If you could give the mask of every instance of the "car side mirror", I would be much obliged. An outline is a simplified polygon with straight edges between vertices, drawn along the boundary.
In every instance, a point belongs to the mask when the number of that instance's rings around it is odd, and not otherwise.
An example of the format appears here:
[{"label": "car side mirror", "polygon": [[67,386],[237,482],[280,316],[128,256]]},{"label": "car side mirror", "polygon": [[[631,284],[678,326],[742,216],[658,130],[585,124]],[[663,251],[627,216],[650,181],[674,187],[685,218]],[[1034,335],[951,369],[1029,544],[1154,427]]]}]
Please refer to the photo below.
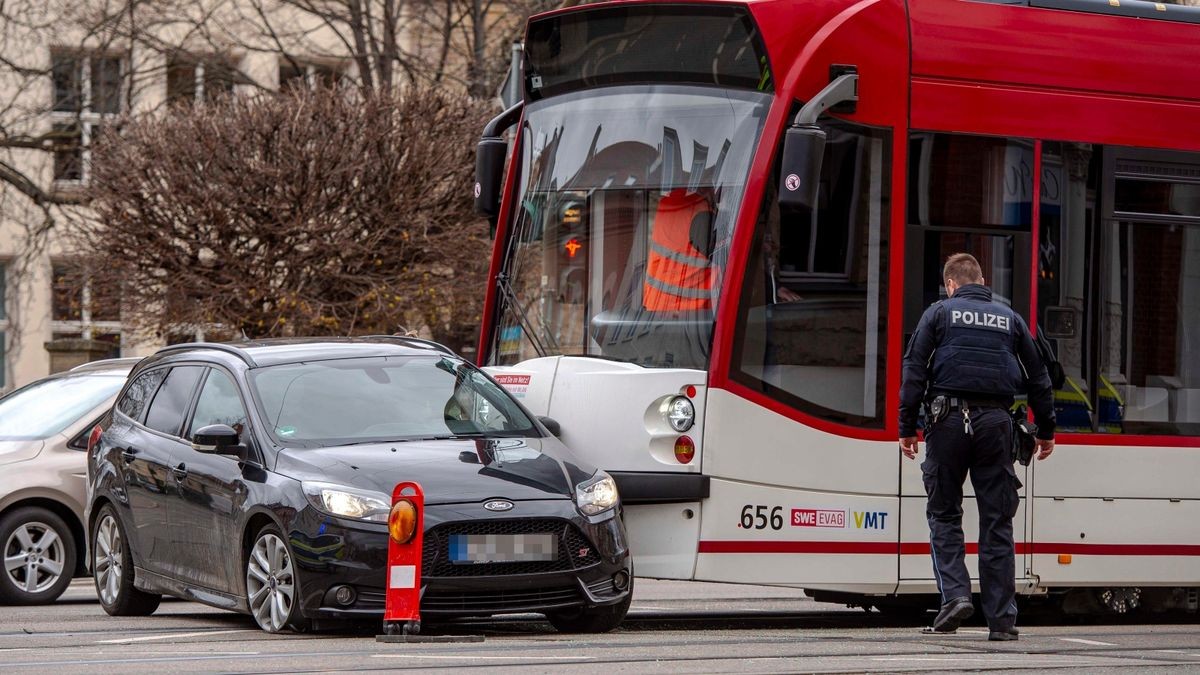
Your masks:
[{"label": "car side mirror", "polygon": [[194,434],[192,448],[199,452],[222,455],[233,455],[244,460],[246,453],[245,446],[239,445],[239,433],[228,425],[220,424],[215,424],[203,427]]},{"label": "car side mirror", "polygon": [[813,211],[817,206],[821,171],[826,139],[826,133],[814,124],[794,125],[787,129],[781,156],[780,183],[778,187],[778,203],[782,211]]},{"label": "car side mirror", "polygon": [[557,438],[561,438],[561,426],[557,421],[552,418],[543,416],[539,416],[537,419],[551,434]]}]

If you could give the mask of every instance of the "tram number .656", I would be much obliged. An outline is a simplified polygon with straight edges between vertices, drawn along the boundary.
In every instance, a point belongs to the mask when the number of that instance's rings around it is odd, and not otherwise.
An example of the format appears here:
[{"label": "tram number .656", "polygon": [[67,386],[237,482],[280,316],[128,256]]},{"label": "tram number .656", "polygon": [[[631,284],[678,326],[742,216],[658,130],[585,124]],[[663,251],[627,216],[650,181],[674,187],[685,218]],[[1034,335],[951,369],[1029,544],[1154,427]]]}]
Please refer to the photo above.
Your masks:
[{"label": "tram number .656", "polygon": [[780,530],[784,523],[781,506],[753,505],[747,504],[742,508],[740,519],[740,527],[747,529],[767,529]]}]

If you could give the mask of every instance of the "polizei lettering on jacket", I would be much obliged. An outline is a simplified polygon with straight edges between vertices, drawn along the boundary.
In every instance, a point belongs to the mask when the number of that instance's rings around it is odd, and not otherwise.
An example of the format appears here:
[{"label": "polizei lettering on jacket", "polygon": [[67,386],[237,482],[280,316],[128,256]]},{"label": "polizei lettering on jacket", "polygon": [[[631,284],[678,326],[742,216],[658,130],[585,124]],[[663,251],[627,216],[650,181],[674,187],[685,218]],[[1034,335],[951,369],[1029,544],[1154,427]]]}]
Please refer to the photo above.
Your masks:
[{"label": "polizei lettering on jacket", "polygon": [[951,324],[999,329],[1008,332],[1010,328],[1011,319],[1007,316],[975,310],[956,310],[951,311]]}]

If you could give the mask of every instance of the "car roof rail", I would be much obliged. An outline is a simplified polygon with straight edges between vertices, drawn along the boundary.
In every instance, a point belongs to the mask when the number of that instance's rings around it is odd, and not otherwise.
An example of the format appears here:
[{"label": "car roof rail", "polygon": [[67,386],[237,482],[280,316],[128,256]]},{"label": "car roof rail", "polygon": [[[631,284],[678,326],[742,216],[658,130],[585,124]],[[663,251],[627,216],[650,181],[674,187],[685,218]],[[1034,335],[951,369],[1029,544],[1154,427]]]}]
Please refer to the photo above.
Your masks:
[{"label": "car roof rail", "polygon": [[360,336],[358,339],[366,339],[389,340],[401,343],[413,344],[425,347],[431,347],[441,352],[451,356],[458,356],[455,352],[444,345],[431,340],[410,336],[377,334],[373,335]]},{"label": "car roof rail", "polygon": [[242,349],[228,344],[203,342],[191,342],[189,343],[181,343],[173,345],[169,345],[158,350],[156,354],[160,355],[165,353],[181,351],[197,350],[206,349],[220,351],[236,356],[252,368],[259,366],[252,357]]},{"label": "car roof rail", "polygon": [[78,372],[96,369],[110,368],[128,365],[132,366],[141,361],[143,357],[120,357],[89,361],[72,367],[66,372]]}]

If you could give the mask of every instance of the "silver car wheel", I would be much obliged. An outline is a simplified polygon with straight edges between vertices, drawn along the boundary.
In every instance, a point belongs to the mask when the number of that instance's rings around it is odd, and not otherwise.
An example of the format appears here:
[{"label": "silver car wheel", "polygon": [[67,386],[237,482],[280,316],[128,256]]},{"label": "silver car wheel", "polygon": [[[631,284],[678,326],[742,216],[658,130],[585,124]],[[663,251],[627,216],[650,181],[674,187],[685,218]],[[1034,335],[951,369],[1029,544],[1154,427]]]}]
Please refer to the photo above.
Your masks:
[{"label": "silver car wheel", "polygon": [[93,568],[97,587],[102,602],[111,607],[117,600],[122,578],[122,559],[123,549],[120,531],[114,517],[110,515],[105,515],[97,528]]},{"label": "silver car wheel", "polygon": [[61,577],[67,564],[65,548],[60,534],[47,524],[36,521],[22,523],[12,532],[4,546],[4,568],[9,582],[19,589],[31,594],[43,592],[53,586]]},{"label": "silver car wheel", "polygon": [[276,534],[267,531],[258,538],[252,550],[247,564],[246,585],[250,609],[259,626],[267,632],[279,632],[285,628],[293,608],[295,583],[291,559],[285,544]]}]

